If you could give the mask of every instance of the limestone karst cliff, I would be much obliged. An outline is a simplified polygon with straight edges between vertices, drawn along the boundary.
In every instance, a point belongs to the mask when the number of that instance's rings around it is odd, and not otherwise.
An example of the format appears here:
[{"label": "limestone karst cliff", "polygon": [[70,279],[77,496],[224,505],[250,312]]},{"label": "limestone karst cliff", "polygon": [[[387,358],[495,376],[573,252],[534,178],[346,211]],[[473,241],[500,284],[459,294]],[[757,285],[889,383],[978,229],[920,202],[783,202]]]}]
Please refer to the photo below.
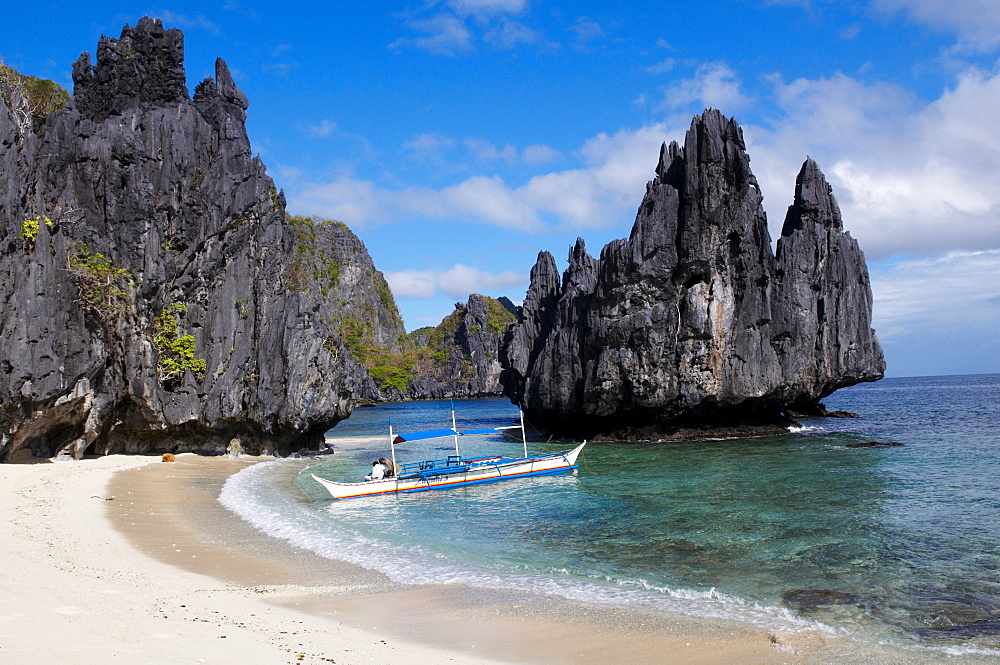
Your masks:
[{"label": "limestone karst cliff", "polygon": [[285,217],[284,198],[251,150],[245,127],[247,101],[220,58],[214,76],[199,83],[191,97],[186,86],[182,34],[146,17],[114,39],[101,37],[95,64],[85,52],[73,66],[74,93],[62,107],[25,123],[23,94],[6,83],[0,109],[0,461],[31,452],[40,456],[195,450],[217,454],[228,449],[292,451],[316,446],[325,430],[350,414],[355,396],[376,393],[371,379],[345,346],[345,339],[360,335],[392,350],[405,334],[387,286],[360,242],[342,225]]},{"label": "limestone karst cliff", "polygon": [[588,254],[581,239],[570,252],[569,265],[561,279],[551,254],[542,251],[533,270],[521,321],[507,330],[502,350],[504,393],[524,407],[529,420],[554,432],[591,436],[658,436],[686,427],[724,427],[779,423],[785,411],[816,411],[818,400],[841,387],[882,378],[885,366],[882,351],[871,325],[872,298],[866,263],[856,241],[844,231],[839,209],[824,176],[810,159],[803,165],[775,254],[772,249],[758,184],[751,171],[740,126],[711,109],[694,118],[683,145],[663,146],[654,179],[648,183],[629,238],[608,243],[597,260]]},{"label": "limestone karst cliff", "polygon": [[405,390],[398,393],[387,393],[388,397],[395,399],[429,399],[499,396],[503,393],[499,380],[502,368],[499,359],[499,348],[502,334],[506,325],[516,320],[517,310],[508,298],[495,299],[479,294],[472,294],[466,303],[456,303],[455,311],[446,317],[438,326],[419,329],[408,335],[415,345],[417,361],[412,366]]}]

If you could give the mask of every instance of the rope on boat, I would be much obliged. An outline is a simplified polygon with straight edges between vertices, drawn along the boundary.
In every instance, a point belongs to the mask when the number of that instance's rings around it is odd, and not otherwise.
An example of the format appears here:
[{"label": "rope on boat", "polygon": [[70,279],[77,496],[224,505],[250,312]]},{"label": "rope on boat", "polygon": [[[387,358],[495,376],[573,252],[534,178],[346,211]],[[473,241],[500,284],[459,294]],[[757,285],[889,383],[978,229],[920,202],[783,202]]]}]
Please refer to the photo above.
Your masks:
[{"label": "rope on boat", "polygon": [[581,456],[583,463],[583,467],[585,471],[593,475],[599,475],[596,473],[589,469],[586,458],[586,446],[581,452]]}]

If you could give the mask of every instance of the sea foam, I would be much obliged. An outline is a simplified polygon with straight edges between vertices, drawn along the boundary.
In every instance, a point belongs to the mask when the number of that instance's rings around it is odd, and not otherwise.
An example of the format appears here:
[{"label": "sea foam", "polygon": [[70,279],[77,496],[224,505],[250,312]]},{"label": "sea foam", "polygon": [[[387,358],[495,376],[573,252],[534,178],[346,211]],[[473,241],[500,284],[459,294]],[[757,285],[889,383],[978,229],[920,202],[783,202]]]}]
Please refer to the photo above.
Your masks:
[{"label": "sea foam", "polygon": [[456,562],[444,554],[432,552],[418,545],[394,544],[351,531],[332,520],[322,506],[308,504],[270,486],[268,480],[282,465],[296,462],[278,461],[254,465],[230,477],[218,498],[222,505],[264,533],[330,559],[344,561],[383,573],[395,582],[409,584],[461,584],[481,588],[507,590],[562,597],[574,601],[635,607],[678,613],[704,618],[737,620],[765,630],[789,633],[815,631],[829,635],[843,635],[847,632],[797,615],[785,608],[767,606],[715,590],[703,591],[654,585],[640,579],[620,579],[594,576],[587,578],[574,577],[567,569],[552,569],[543,574],[493,569],[488,566]]}]

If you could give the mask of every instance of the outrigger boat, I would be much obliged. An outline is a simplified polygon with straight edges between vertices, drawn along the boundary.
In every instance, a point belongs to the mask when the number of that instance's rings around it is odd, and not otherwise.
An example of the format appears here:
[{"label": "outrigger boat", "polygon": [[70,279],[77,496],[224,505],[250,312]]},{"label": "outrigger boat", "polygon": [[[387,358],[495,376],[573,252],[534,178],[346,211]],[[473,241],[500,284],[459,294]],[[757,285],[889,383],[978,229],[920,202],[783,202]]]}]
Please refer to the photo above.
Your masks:
[{"label": "outrigger boat", "polygon": [[[391,421],[389,425],[389,439],[393,467],[401,470],[397,476],[352,483],[338,483],[311,475],[315,480],[328,490],[334,499],[341,499],[452,488],[466,485],[561,473],[578,468],[576,461],[587,441],[572,449],[556,453],[528,456],[522,412],[519,425],[458,431],[453,407],[451,428],[393,435]],[[524,455],[520,457],[495,456],[471,459],[464,459],[459,452],[459,437],[499,434],[520,428]],[[400,468],[396,463],[395,444],[445,438],[454,437],[455,453],[442,460],[430,460],[403,464]]]}]

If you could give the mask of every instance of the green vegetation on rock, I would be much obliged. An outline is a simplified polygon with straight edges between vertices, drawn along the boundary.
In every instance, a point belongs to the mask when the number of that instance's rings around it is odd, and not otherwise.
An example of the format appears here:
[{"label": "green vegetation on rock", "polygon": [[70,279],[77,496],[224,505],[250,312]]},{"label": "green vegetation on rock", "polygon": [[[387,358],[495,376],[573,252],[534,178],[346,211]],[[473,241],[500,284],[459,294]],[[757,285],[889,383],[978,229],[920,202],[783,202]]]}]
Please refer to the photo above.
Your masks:
[{"label": "green vegetation on rock", "polygon": [[75,252],[69,256],[69,272],[76,280],[84,306],[88,309],[106,318],[128,312],[131,306],[134,283],[131,273],[125,269],[115,266],[111,260],[100,253],[91,253],[87,245],[77,242],[75,246]]},{"label": "green vegetation on rock", "polygon": [[153,326],[154,337],[153,342],[158,354],[157,368],[163,381],[173,381],[179,379],[187,370],[191,370],[198,378],[203,377],[207,369],[205,359],[195,357],[195,339],[193,335],[179,335],[178,315],[186,311],[186,304],[175,302],[164,307],[154,321]]},{"label": "green vegetation on rock", "polygon": [[294,260],[288,270],[289,286],[295,291],[310,291],[311,282],[315,284],[320,295],[325,297],[336,287],[339,281],[341,266],[340,260],[331,248],[318,247],[317,238],[317,229],[324,224],[338,224],[345,229],[343,224],[301,216],[286,215],[286,220],[293,228],[295,237]]},{"label": "green vegetation on rock", "polygon": [[40,227],[38,218],[26,219],[22,222],[22,226],[20,236],[25,251],[29,251],[33,250]]},{"label": "green vegetation on rock", "polygon": [[405,391],[413,374],[413,369],[421,357],[419,351],[410,349],[401,353],[393,353],[375,343],[371,324],[352,317],[346,317],[341,321],[338,332],[341,337],[343,345],[357,362],[364,365],[380,390],[390,388]]},{"label": "green vegetation on rock", "polygon": [[485,296],[487,307],[487,326],[494,334],[498,335],[502,334],[507,324],[516,322],[516,317],[505,307],[499,301]]},{"label": "green vegetation on rock", "polygon": [[21,74],[12,68],[0,62],[0,95],[5,103],[17,115],[19,110],[31,117],[18,119],[26,124],[29,119],[37,132],[47,116],[63,108],[70,98],[69,93],[54,81]]}]

